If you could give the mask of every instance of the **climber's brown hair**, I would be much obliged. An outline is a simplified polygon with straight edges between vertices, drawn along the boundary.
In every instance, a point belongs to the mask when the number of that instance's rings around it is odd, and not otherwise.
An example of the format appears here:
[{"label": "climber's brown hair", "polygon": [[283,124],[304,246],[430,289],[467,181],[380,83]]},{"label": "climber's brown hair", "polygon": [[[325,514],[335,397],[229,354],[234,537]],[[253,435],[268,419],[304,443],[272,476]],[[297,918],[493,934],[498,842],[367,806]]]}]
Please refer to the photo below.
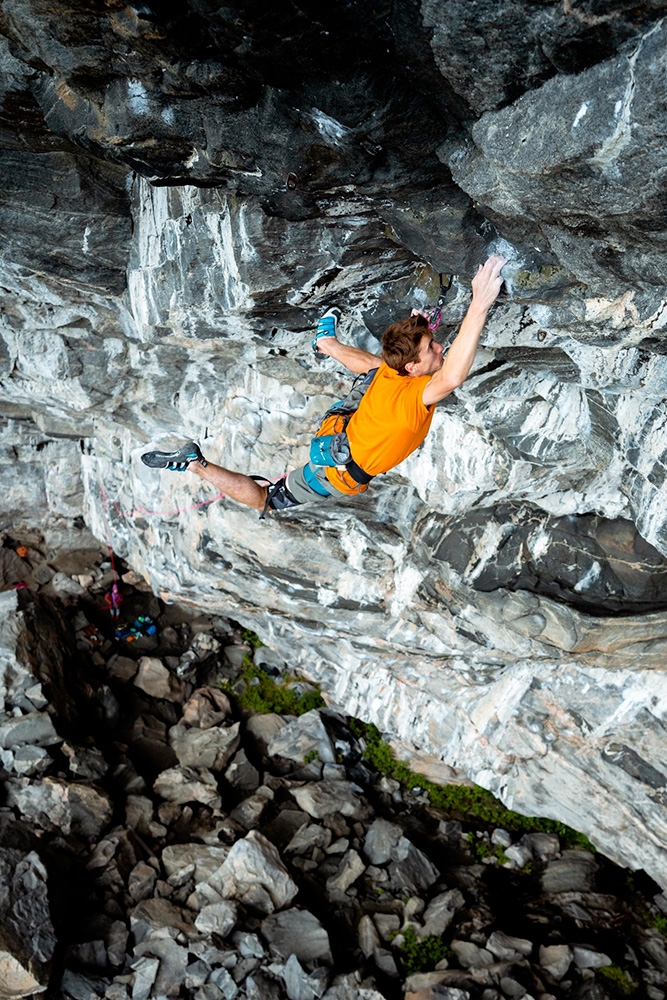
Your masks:
[{"label": "climber's brown hair", "polygon": [[420,314],[397,322],[388,327],[382,338],[382,357],[386,364],[402,375],[410,374],[405,370],[405,365],[419,360],[421,343],[424,335],[428,333],[428,323],[426,318]]}]

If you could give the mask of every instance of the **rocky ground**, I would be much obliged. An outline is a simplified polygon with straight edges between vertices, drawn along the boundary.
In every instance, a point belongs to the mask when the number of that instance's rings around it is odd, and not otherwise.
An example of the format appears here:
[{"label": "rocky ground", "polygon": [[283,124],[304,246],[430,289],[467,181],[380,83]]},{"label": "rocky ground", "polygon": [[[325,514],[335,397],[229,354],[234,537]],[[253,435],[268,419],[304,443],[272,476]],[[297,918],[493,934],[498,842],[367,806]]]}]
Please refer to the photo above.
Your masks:
[{"label": "rocky ground", "polygon": [[35,537],[5,539],[0,555],[2,578],[2,692],[5,707],[0,726],[3,796],[0,812],[0,997],[41,992],[74,1000],[192,996],[199,1000],[362,1000],[407,996],[451,1000],[518,998],[665,998],[667,899],[644,873],[630,873],[587,849],[584,838],[561,826],[504,812],[468,812],[470,789],[454,791],[448,811],[434,807],[433,785],[406,778],[375,731],[325,706],[316,688],[291,674],[289,664],[232,622],[159,601],[136,574],[120,566],[121,615],[115,619],[104,606],[114,575],[104,552],[91,548],[54,555]]},{"label": "rocky ground", "polygon": [[[79,518],[166,599],[240,621],[328,693],[342,711],[372,721],[410,756],[452,769],[527,813],[547,813],[579,829],[619,864],[640,866],[666,888],[667,596],[667,329],[664,70],[667,47],[667,0],[474,0],[347,0],[341,3],[180,0],[128,4],[123,0],[0,0],[0,531],[26,522],[50,534]],[[148,470],[139,455],[198,439],[208,459],[243,472],[276,477],[303,464],[323,413],[351,387],[337,363],[312,356],[313,325],[329,306],[342,308],[342,340],[376,351],[386,324],[435,302],[451,277],[437,338],[450,340],[469,306],[471,277],[489,252],[506,255],[504,291],[489,315],[474,368],[465,384],[438,406],[425,444],[362,497],[298,509],[263,521],[194,479]]]}]

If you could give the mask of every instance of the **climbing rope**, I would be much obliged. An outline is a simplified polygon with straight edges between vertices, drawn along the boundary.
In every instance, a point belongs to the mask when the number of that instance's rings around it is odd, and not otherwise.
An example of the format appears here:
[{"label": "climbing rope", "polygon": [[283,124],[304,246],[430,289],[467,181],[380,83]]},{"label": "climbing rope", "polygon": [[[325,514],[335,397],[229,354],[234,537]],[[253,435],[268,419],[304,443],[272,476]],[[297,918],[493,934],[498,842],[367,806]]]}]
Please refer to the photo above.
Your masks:
[{"label": "climbing rope", "polygon": [[112,618],[119,618],[122,599],[118,585],[118,575],[116,569],[112,538],[106,508],[108,501],[108,497],[103,483],[100,478],[103,501],[103,514],[107,536],[107,541],[109,550],[113,579],[112,586],[110,592],[105,595],[103,607],[108,610]]},{"label": "climbing rope", "polygon": [[[102,507],[113,578],[111,590],[105,595],[103,607],[115,618],[120,617],[120,608],[122,601],[122,596],[119,590],[111,530],[107,513],[107,507],[112,506],[119,517],[127,519],[139,516],[172,516],[181,514],[204,507],[226,496],[225,492],[219,492],[214,496],[206,500],[195,503],[183,508],[176,508],[172,510],[160,511],[149,510],[139,507],[127,512],[122,510],[119,504],[108,496],[104,483],[100,476],[99,480],[102,499]],[[260,477],[265,481],[271,483],[283,478],[279,476],[271,478]]]}]

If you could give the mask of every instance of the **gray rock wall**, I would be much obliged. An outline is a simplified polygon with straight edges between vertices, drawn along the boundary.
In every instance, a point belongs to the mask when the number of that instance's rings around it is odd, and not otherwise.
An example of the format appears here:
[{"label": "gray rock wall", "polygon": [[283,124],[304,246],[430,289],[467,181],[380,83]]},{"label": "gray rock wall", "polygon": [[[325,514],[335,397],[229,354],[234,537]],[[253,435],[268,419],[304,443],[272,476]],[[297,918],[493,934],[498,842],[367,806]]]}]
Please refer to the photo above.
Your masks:
[{"label": "gray rock wall", "polygon": [[[616,4],[613,18],[588,5],[481,4],[472,34],[467,6],[428,1],[376,19],[363,3],[329,24],[291,5],[279,17],[250,5],[242,12],[91,10],[65,32],[57,0],[4,1],[1,19],[3,226],[11,233],[0,266],[0,410],[7,430],[0,468],[4,530],[22,521],[64,539],[80,519],[146,577],[157,594],[235,617],[284,652],[343,709],[375,722],[425,767],[460,770],[520,810],[564,819],[624,863],[643,866],[666,885],[664,864],[665,570],[667,543],[664,305],[663,121],[664,5]],[[149,472],[139,461],[141,451],[195,437],[211,460],[274,477],[303,462],[319,416],[350,384],[332,362],[316,363],[308,343],[317,314],[335,302],[345,310],[341,336],[374,351],[388,321],[436,298],[439,270],[454,274],[441,334],[451,334],[464,314],[474,267],[492,250],[507,254],[506,291],[493,311],[472,376],[438,408],[426,445],[357,501],[337,501],[263,521],[188,477]]]}]

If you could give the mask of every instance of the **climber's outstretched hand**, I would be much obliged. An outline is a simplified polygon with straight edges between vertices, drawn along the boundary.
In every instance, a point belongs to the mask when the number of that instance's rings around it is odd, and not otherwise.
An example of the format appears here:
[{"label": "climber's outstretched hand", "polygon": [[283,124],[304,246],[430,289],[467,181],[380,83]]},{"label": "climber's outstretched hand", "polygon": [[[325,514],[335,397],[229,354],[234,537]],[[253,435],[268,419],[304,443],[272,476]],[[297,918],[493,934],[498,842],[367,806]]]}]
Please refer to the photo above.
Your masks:
[{"label": "climber's outstretched hand", "polygon": [[497,298],[503,283],[503,279],[500,273],[503,267],[507,263],[507,259],[497,253],[490,256],[484,264],[479,266],[476,274],[472,281],[473,298],[470,306],[486,313]]}]

